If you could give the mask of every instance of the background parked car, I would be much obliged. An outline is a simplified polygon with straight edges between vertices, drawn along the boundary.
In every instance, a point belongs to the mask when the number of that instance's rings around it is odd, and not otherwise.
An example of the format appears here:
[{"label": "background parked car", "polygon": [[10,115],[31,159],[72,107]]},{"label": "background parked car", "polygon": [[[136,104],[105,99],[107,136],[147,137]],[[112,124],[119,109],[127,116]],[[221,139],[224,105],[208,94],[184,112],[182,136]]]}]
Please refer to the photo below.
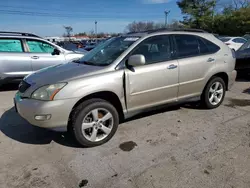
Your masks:
[{"label": "background parked car", "polygon": [[78,53],[82,53],[85,54],[89,51],[84,50],[83,45],[80,43],[66,42],[65,42],[61,45],[64,49]]},{"label": "background parked car", "polygon": [[85,52],[75,52],[67,50],[59,46],[40,37],[33,34],[16,32],[0,32],[0,85],[4,83],[12,81],[21,79],[27,75],[38,70],[46,67],[55,65],[69,62],[73,60],[79,59],[84,56]]},{"label": "background parked car", "polygon": [[247,42],[240,47],[236,52],[236,66],[235,68],[238,72],[238,74],[248,77],[250,77],[250,40],[247,41],[249,42]]},{"label": "background parked car", "polygon": [[90,51],[96,47],[96,44],[95,43],[91,43],[93,44],[86,45],[84,49],[84,50],[89,51]]},{"label": "background parked car", "polygon": [[230,48],[236,51],[246,42],[248,41],[244,38],[240,37],[223,37],[219,39],[225,43],[225,44],[229,46],[229,48]]},{"label": "background parked car", "polygon": [[243,38],[248,39],[246,40],[250,40],[250,34],[248,33],[244,35]]}]

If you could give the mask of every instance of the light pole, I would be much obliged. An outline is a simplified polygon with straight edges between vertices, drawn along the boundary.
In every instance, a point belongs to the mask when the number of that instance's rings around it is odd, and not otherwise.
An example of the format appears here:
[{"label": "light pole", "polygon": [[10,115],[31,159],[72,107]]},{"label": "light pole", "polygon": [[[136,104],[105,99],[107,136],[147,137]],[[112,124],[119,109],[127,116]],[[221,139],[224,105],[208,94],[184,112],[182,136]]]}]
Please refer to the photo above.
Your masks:
[{"label": "light pole", "polygon": [[165,17],[165,27],[168,27],[168,15],[170,14],[170,10],[166,10],[164,11]]},{"label": "light pole", "polygon": [[[96,36],[96,38],[97,38],[97,21],[95,21],[95,36]],[[96,40],[97,40],[97,39]]]}]

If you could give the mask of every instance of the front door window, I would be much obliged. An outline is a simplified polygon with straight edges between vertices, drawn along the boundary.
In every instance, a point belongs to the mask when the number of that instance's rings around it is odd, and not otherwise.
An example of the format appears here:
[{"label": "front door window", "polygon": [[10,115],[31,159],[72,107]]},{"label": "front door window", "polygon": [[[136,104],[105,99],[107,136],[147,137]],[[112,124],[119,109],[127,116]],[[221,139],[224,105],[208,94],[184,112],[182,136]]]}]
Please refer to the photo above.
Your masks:
[{"label": "front door window", "polygon": [[27,40],[27,44],[31,53],[52,53],[54,51],[54,47],[48,43],[42,41],[32,40]]}]

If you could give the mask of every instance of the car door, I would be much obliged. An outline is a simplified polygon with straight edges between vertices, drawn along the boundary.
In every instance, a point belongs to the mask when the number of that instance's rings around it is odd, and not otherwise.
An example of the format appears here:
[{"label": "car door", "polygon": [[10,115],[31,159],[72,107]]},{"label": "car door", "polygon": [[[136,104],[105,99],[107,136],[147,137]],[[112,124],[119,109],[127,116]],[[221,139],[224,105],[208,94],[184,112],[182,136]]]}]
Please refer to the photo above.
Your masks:
[{"label": "car door", "polygon": [[33,39],[26,39],[26,44],[29,51],[29,54],[32,61],[32,70],[35,71],[50,66],[60,64],[65,62],[65,57],[63,53],[61,53],[58,55],[52,55],[52,53],[56,47],[51,44],[41,40]]},{"label": "car door", "polygon": [[0,76],[1,78],[8,77],[16,77],[21,78],[31,73],[32,71],[31,60],[29,56],[24,52],[24,47],[21,39],[13,38],[0,38]]},{"label": "car door", "polygon": [[175,101],[177,97],[178,87],[178,61],[173,59],[173,51],[171,43],[171,38],[167,35],[161,35],[157,36],[154,36],[146,39],[137,46],[132,52],[129,56],[133,55],[140,54],[145,56],[146,64],[141,66],[133,67],[127,67],[125,70],[126,94],[127,105],[128,111],[132,111],[154,106],[165,103],[171,101]]},{"label": "car door", "polygon": [[205,82],[206,77],[208,76],[210,71],[212,72],[216,65],[216,61],[221,61],[220,57],[216,53],[220,48],[216,45],[209,41],[203,38],[193,35],[176,34],[174,36],[177,52],[177,56],[179,64],[179,86],[178,99],[196,96],[200,95],[203,89]]}]

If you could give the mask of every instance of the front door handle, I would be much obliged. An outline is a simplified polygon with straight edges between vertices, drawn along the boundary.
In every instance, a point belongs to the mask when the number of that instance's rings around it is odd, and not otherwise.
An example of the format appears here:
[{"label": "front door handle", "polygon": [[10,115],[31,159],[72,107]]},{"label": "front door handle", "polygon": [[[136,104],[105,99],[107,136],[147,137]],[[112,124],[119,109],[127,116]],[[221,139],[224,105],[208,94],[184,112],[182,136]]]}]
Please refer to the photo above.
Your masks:
[{"label": "front door handle", "polygon": [[39,57],[37,56],[33,56],[30,58],[35,59],[39,59]]},{"label": "front door handle", "polygon": [[209,62],[214,62],[216,60],[212,58],[210,58],[206,61]]},{"label": "front door handle", "polygon": [[178,67],[177,65],[173,64],[172,64],[168,66],[168,69],[174,69]]}]

